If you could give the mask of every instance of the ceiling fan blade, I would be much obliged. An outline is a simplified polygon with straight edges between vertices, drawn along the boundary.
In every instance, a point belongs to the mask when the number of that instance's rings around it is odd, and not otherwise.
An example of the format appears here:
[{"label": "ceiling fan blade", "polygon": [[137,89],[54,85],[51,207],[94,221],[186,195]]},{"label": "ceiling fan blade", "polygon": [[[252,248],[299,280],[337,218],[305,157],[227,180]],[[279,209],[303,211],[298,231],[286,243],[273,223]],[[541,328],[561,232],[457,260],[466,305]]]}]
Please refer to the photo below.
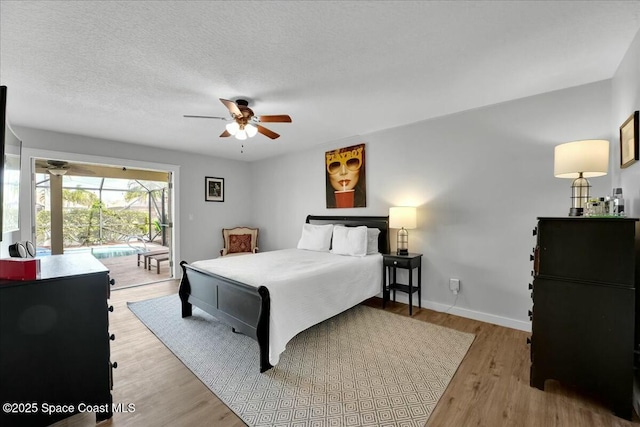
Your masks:
[{"label": "ceiling fan blade", "polygon": [[272,139],[277,139],[280,135],[260,125],[256,125],[258,132]]},{"label": "ceiling fan blade", "polygon": [[228,100],[220,98],[220,100],[228,109],[234,117],[241,117],[242,113],[238,107],[235,102]]},{"label": "ceiling fan blade", "polygon": [[189,118],[200,118],[215,119],[224,120],[226,121],[230,119],[226,118],[213,116],[209,116],[191,115],[185,115],[182,117]]},{"label": "ceiling fan blade", "polygon": [[259,116],[259,121],[262,122],[288,122],[288,123],[292,122],[291,117],[288,115],[261,115],[263,116]]},{"label": "ceiling fan blade", "polygon": [[71,165],[69,168],[70,171],[76,174],[83,175],[95,175],[95,173],[93,170],[83,167],[76,165]]},{"label": "ceiling fan blade", "polygon": [[221,135],[219,136],[222,137],[228,137],[232,135],[225,129]]}]

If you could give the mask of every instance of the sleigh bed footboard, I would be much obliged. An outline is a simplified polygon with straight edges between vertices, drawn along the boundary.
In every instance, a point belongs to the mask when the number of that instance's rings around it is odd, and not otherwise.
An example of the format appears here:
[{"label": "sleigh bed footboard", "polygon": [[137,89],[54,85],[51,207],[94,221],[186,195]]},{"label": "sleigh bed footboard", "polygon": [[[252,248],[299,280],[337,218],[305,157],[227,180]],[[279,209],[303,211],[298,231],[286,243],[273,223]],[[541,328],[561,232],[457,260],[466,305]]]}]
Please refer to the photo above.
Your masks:
[{"label": "sleigh bed footboard", "polygon": [[249,336],[257,341],[260,349],[260,372],[264,372],[272,367],[269,361],[269,334],[270,298],[268,289],[263,286],[256,288],[240,282],[196,268],[183,261],[180,264],[183,270],[183,274],[179,291],[182,307],[182,318],[192,316],[192,306],[195,306],[206,312],[232,327],[234,331]]}]

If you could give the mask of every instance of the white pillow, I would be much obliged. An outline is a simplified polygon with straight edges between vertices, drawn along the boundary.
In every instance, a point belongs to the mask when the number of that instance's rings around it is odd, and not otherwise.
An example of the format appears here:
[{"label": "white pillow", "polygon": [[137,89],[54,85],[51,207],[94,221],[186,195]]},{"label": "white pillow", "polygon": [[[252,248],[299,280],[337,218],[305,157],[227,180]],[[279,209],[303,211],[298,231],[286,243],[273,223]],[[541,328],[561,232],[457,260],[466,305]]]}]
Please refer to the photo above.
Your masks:
[{"label": "white pillow", "polygon": [[379,253],[378,246],[378,237],[380,233],[380,229],[376,228],[367,228],[367,234],[368,238],[367,243],[367,255]]},{"label": "white pillow", "polygon": [[367,227],[365,226],[354,227],[334,226],[333,233],[332,253],[341,255],[358,256],[365,256],[367,253]]},{"label": "white pillow", "polygon": [[331,241],[333,228],[333,224],[319,225],[308,224],[304,223],[302,230],[302,234],[297,246],[298,249],[302,249],[316,251],[329,252],[331,245]]}]

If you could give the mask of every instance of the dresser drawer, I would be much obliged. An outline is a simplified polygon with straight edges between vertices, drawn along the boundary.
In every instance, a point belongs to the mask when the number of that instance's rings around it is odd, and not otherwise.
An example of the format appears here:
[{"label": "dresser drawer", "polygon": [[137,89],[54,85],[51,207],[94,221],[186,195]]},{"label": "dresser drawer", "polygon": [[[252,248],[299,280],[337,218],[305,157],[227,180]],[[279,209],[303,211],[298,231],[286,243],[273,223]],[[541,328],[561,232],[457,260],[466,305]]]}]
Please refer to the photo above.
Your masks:
[{"label": "dresser drawer", "polygon": [[636,221],[617,218],[609,219],[575,217],[558,220],[540,220],[538,224],[538,235],[537,264],[534,268],[539,276],[605,283],[634,287],[636,255],[635,250],[635,233]]},{"label": "dresser drawer", "polygon": [[393,257],[385,256],[384,261],[384,267],[393,267],[402,268],[409,269],[407,268],[417,267],[420,261],[420,258],[413,258]]}]

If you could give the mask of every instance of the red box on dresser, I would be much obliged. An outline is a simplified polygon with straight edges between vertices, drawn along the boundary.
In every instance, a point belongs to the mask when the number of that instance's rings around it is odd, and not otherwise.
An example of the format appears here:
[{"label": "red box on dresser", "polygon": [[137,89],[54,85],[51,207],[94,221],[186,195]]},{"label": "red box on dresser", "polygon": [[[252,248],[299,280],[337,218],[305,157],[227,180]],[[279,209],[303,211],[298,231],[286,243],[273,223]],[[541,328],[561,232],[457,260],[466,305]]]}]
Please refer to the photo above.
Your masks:
[{"label": "red box on dresser", "polygon": [[0,259],[0,279],[17,280],[35,280],[40,278],[40,259],[10,258],[5,259]]}]

